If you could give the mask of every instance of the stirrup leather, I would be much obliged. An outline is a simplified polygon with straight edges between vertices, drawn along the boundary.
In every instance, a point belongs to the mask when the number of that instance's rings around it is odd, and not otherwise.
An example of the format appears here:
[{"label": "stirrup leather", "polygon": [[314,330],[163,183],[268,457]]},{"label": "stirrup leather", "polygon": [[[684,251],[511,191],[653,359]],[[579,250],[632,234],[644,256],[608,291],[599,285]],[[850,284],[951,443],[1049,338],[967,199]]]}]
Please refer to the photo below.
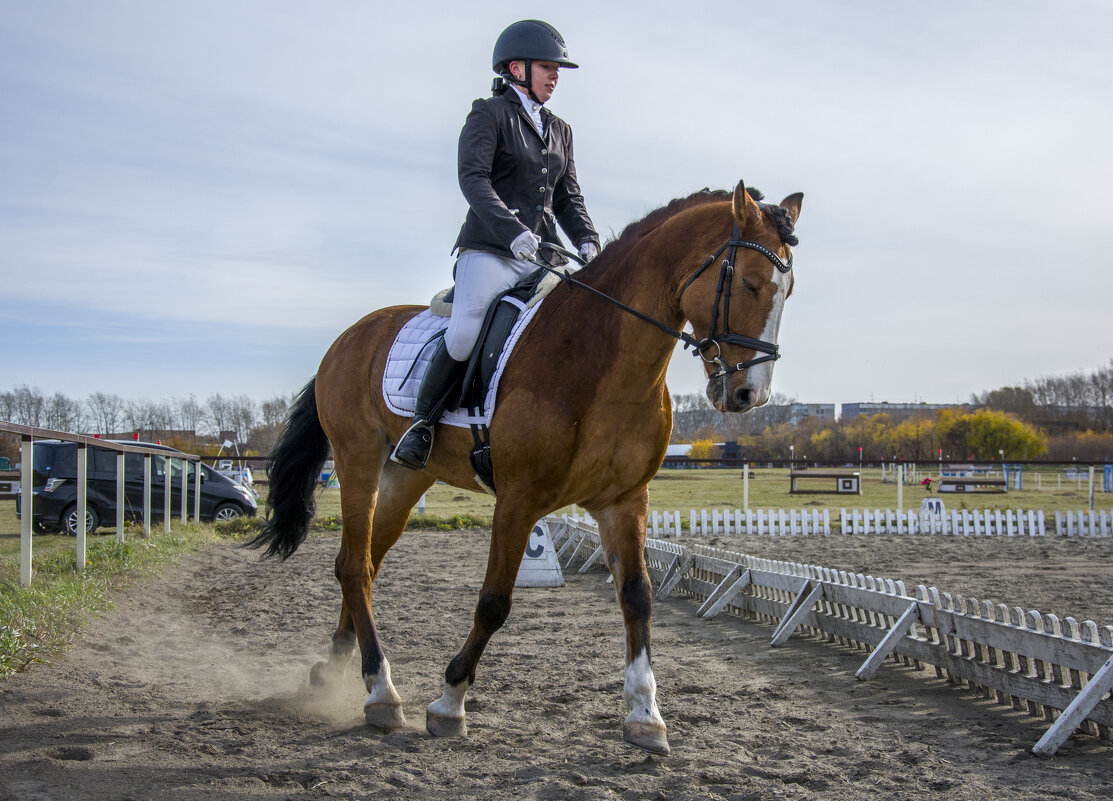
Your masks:
[{"label": "stirrup leather", "polygon": [[398,444],[390,455],[390,460],[410,469],[421,470],[425,468],[432,448],[434,437],[434,426],[424,420],[418,420],[413,423],[400,439]]}]

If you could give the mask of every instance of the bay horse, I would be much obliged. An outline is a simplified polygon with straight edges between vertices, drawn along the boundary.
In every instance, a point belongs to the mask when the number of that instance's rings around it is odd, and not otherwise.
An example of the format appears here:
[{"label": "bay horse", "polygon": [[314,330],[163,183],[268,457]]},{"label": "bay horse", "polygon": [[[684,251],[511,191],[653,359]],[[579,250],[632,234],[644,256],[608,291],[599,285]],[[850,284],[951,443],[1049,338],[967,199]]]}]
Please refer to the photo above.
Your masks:
[{"label": "bay horse", "polygon": [[[426,728],[434,736],[466,736],[465,699],[486,644],[508,617],[516,576],[535,521],[569,504],[578,504],[597,520],[607,567],[613,576],[626,633],[624,697],[631,710],[622,728],[626,742],[660,755],[670,752],[650,661],[651,586],[644,559],[649,483],[663,461],[673,422],[665,374],[678,337],[704,358],[708,398],[720,412],[742,412],[768,401],[783,305],[793,286],[790,247],[803,196],[797,192],[777,205],[759,203],[761,195],[739,183],[733,192],[704,190],[668,204],[629,226],[577,275],[578,285],[563,281],[546,297],[506,363],[489,428],[496,492],[487,567],[467,639],[445,670],[443,695],[427,708]],[[285,559],[303,542],[313,515],[315,483],[331,446],[342,494],[342,539],[334,569],[344,598],[327,660],[313,667],[310,680],[319,685],[337,679],[359,644],[366,690],[365,720],[384,732],[405,726],[405,716],[372,615],[372,588],[384,556],[400,537],[413,506],[436,480],[471,491],[478,489],[468,457],[474,441],[468,429],[441,425],[426,470],[414,472],[387,459],[410,420],[389,412],[382,395],[383,371],[389,348],[402,325],[425,307],[394,306],[369,313],[338,337],[293,405],[270,466],[269,515],[263,532],[250,544]],[[682,330],[686,321],[707,336],[699,339]]]}]

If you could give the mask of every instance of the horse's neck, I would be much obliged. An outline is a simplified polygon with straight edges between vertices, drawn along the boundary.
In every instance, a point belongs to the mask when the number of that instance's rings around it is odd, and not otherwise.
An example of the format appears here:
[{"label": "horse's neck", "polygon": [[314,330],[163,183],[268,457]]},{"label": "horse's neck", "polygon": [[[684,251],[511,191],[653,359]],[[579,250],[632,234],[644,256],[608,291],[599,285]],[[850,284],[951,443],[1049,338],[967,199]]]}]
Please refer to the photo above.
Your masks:
[{"label": "horse's neck", "polygon": [[[699,265],[717,246],[717,227],[711,209],[701,209],[667,221],[645,235],[629,252],[624,259],[608,264],[604,274],[599,277],[596,287],[618,300],[674,330],[680,330],[687,321],[680,304],[681,294],[685,283]],[[651,324],[615,307],[611,310],[620,328],[638,341],[660,331]],[[677,339],[661,331],[660,348],[670,355]]]},{"label": "horse's neck", "polygon": [[[689,221],[694,230],[687,231],[666,223],[649,232],[621,258],[600,265],[598,270],[586,270],[585,283],[675,331],[681,330],[686,322],[679,300],[683,283],[703,258],[714,231],[710,235],[699,226],[706,218]],[[606,360],[625,362],[636,370],[637,384],[646,381],[663,386],[666,370],[677,341],[675,337],[656,326],[583,289],[575,288],[565,295],[559,309],[553,309],[554,317],[559,318],[566,344],[582,354],[602,354]]]}]

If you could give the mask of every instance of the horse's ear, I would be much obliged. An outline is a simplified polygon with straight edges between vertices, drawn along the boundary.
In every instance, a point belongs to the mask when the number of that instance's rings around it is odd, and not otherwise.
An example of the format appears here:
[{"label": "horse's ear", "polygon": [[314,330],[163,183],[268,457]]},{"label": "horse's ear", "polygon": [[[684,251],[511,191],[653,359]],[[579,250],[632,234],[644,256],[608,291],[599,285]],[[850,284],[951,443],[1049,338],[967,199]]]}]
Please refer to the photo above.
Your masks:
[{"label": "horse's ear", "polygon": [[794,225],[797,222],[800,212],[804,195],[798,192],[786,197],[779,205],[787,211]]},{"label": "horse's ear", "polygon": [[749,227],[760,223],[761,215],[760,208],[746,190],[744,182],[740,181],[734,190],[732,206],[733,215],[740,231],[744,231]]}]

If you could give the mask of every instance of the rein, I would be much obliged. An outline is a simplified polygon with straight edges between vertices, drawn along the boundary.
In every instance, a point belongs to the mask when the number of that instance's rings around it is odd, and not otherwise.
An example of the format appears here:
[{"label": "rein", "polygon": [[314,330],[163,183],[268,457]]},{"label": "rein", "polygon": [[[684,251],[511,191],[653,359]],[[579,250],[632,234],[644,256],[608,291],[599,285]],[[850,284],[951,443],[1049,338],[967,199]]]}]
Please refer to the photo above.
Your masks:
[{"label": "rein", "polygon": [[[759,243],[743,239],[736,223],[729,240],[713,254],[690,276],[681,289],[681,295],[718,258],[726,252],[727,256],[723,259],[707,337],[698,339],[684,331],[679,331],[578,280],[569,274],[537,261],[538,265],[569,285],[587,290],[632,315],[655,326],[665,333],[683,343],[684,349],[693,348],[693,354],[702,358],[705,362],[717,364],[719,369],[709,376],[709,380],[744,370],[755,365],[781,358],[777,344],[731,332],[729,328],[729,314],[735,262],[738,248],[754,249],[767,257],[782,274],[791,270],[791,258],[786,265],[775,252]],[[743,362],[732,365],[723,358],[721,343],[737,345],[764,354]],[[583,265],[587,264],[579,255],[552,243],[542,243],[541,247],[561,254]],[[715,331],[721,305],[724,329],[716,335]],[[716,351],[713,356],[706,355],[713,347]]]}]

